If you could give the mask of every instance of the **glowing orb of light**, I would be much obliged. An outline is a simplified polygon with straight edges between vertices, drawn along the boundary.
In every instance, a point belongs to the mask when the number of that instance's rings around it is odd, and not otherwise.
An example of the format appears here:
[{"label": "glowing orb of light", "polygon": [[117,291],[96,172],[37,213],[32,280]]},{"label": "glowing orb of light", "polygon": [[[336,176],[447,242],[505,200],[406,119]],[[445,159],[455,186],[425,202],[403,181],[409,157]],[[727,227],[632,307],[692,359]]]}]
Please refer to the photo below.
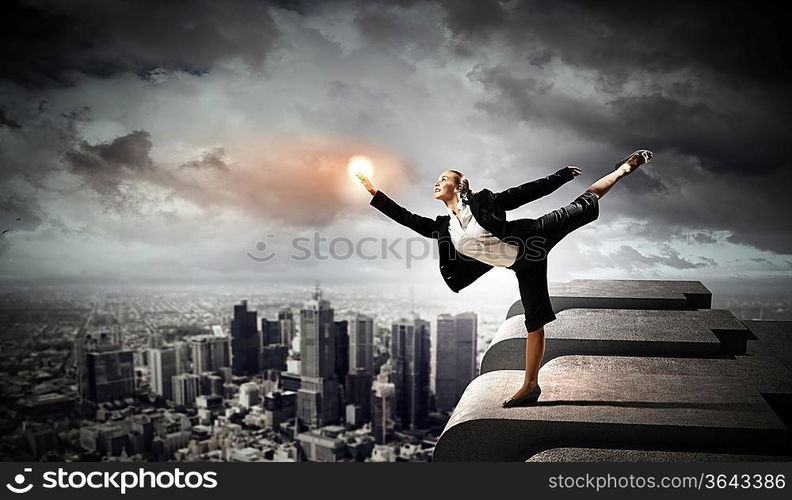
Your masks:
[{"label": "glowing orb of light", "polygon": [[361,173],[368,178],[371,178],[373,174],[373,166],[370,159],[361,155],[358,155],[351,157],[348,163],[348,172],[351,177],[357,179],[356,174]]}]

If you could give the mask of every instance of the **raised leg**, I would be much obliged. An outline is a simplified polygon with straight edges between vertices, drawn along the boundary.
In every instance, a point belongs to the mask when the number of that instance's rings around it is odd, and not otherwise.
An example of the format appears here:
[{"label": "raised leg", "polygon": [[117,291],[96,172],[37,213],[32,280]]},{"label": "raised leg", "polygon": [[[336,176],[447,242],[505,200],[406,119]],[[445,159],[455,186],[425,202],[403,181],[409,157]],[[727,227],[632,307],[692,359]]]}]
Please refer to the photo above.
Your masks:
[{"label": "raised leg", "polygon": [[630,173],[629,166],[625,163],[616,170],[604,176],[591,185],[588,189],[597,195],[598,198],[602,198],[621,178]]},{"label": "raised leg", "polygon": [[588,189],[597,195],[598,198],[602,198],[622,177],[629,174],[642,165],[649,162],[652,157],[651,151],[645,150],[639,150],[627,158],[627,160],[614,171],[604,176],[591,185]]}]

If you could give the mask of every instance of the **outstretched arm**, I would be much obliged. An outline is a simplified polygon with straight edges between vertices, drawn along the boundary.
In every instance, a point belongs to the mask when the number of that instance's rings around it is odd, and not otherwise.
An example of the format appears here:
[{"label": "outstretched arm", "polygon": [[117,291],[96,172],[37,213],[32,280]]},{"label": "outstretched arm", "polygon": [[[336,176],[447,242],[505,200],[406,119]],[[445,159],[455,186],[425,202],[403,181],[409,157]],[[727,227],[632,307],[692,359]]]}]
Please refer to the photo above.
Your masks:
[{"label": "outstretched arm", "polygon": [[496,202],[500,203],[505,210],[513,210],[525,204],[550,194],[567,182],[572,180],[576,176],[580,175],[581,171],[578,167],[572,166],[567,166],[548,176],[516,186],[495,194]]},{"label": "outstretched arm", "polygon": [[399,205],[381,191],[374,188],[370,181],[362,174],[358,172],[357,176],[369,192],[373,195],[370,204],[395,221],[411,229],[428,238],[437,238],[439,233],[437,227],[438,221],[412,213]]}]

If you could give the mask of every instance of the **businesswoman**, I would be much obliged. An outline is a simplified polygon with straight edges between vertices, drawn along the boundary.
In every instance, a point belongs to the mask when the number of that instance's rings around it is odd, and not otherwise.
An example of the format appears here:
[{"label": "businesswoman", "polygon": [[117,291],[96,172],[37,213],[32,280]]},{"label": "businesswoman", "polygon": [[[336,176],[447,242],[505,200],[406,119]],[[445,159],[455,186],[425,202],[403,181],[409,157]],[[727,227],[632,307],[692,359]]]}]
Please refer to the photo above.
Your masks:
[{"label": "businesswoman", "polygon": [[447,214],[432,219],[409,212],[373,186],[365,175],[358,173],[358,178],[372,196],[370,204],[395,221],[427,237],[437,239],[440,252],[440,272],[450,289],[457,292],[494,267],[505,267],[515,272],[525,314],[526,340],[525,362],[526,368],[523,385],[513,396],[502,403],[504,407],[523,406],[537,402],[541,391],[538,381],[538,374],[545,348],[544,325],[556,319],[550,300],[547,285],[547,254],[558,242],[572,231],[599,218],[599,200],[622,178],[652,159],[652,153],[647,150],[638,150],[616,163],[615,170],[596,181],[570,203],[535,219],[526,218],[508,221],[505,213],[551,193],[581,173],[576,166],[567,166],[548,176],[499,192],[493,192],[485,188],[473,193],[466,175],[456,170],[443,171],[433,185],[434,198],[445,203]]}]

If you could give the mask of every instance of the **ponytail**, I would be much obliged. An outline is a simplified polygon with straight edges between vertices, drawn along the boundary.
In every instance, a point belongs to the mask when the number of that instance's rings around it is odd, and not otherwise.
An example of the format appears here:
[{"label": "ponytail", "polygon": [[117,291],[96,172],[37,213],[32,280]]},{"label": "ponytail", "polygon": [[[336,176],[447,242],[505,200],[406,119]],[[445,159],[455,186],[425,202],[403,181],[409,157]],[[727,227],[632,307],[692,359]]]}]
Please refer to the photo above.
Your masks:
[{"label": "ponytail", "polygon": [[465,203],[469,203],[471,197],[473,193],[470,188],[469,182],[465,175],[460,172],[456,170],[448,170],[455,174],[459,177],[459,181],[458,185],[460,188],[459,198]]}]

